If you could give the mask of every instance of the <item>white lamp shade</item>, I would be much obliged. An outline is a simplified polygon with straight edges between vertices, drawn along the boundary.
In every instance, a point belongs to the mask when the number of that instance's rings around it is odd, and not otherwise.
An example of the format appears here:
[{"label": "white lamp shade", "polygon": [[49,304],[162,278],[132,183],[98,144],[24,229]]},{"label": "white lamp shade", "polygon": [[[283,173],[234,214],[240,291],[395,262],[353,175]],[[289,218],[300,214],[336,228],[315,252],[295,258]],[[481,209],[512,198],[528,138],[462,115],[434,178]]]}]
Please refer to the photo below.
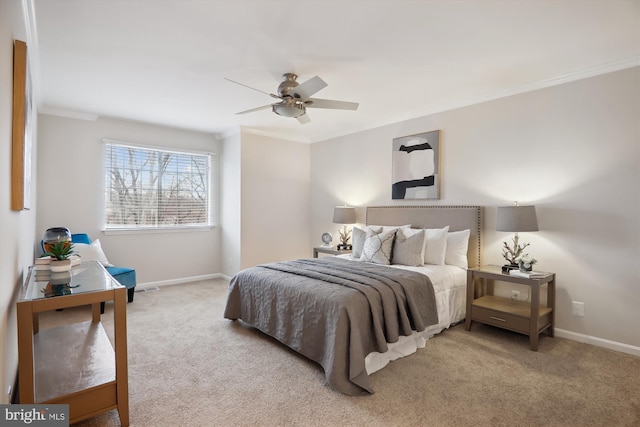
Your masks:
[{"label": "white lamp shade", "polygon": [[356,213],[354,207],[341,206],[337,206],[334,208],[333,223],[340,224],[354,224],[356,221]]},{"label": "white lamp shade", "polygon": [[521,206],[519,205],[515,206],[497,207],[497,216],[496,231],[511,232],[524,232],[539,231],[536,214],[535,206]]}]

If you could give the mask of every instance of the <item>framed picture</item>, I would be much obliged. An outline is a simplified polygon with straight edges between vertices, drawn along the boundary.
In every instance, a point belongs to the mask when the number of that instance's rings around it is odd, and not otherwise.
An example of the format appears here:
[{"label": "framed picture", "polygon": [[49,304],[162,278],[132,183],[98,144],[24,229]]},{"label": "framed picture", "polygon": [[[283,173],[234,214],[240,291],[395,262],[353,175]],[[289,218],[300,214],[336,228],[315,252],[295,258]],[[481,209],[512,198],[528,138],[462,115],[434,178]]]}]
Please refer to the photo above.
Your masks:
[{"label": "framed picture", "polygon": [[27,57],[27,45],[23,42],[15,39],[14,44],[13,96],[12,150],[12,165],[11,180],[12,184],[11,197],[11,210],[22,210],[30,208],[31,194],[31,163],[32,141],[32,106],[31,85]]},{"label": "framed picture", "polygon": [[436,130],[419,134],[406,136],[393,139],[392,156],[392,199],[440,199],[439,188],[440,168],[439,164],[440,140],[440,131]]}]

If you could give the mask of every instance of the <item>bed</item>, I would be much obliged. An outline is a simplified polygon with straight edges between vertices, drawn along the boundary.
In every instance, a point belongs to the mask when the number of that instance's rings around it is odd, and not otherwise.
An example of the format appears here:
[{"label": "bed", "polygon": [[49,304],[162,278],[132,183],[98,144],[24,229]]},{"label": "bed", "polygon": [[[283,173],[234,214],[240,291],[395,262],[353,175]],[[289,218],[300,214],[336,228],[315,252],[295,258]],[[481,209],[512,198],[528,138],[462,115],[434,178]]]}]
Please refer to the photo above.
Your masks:
[{"label": "bed", "polygon": [[[240,320],[274,338],[322,366],[327,380],[334,389],[349,395],[364,395],[373,393],[369,376],[393,360],[412,354],[434,335],[465,318],[466,268],[480,266],[480,252],[482,212],[479,206],[392,206],[366,208],[366,226],[353,229],[353,254],[336,257],[311,258],[259,265],[239,272],[230,281],[224,317],[231,320]],[[419,255],[417,242],[425,242]]]}]

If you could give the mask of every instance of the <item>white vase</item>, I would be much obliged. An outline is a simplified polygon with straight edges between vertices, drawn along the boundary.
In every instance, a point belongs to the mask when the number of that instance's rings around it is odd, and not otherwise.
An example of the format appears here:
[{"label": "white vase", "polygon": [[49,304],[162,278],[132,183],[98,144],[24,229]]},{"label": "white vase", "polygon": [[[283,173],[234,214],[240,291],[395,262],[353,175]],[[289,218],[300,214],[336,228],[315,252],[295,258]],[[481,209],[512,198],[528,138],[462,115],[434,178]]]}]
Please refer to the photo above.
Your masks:
[{"label": "white vase", "polygon": [[52,260],[50,266],[51,272],[65,272],[70,270],[71,268],[71,262],[70,258],[65,260]]},{"label": "white vase", "polygon": [[532,271],[533,265],[529,263],[520,262],[519,265],[519,267],[520,271],[524,272],[528,272]]}]

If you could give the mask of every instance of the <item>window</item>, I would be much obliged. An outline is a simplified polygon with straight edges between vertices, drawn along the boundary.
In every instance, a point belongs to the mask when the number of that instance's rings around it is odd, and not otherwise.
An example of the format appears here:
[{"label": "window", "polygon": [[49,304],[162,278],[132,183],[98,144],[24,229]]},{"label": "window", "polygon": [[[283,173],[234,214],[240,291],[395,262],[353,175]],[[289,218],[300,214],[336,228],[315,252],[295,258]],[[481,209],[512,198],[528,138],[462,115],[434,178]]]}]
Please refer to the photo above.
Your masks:
[{"label": "window", "polygon": [[211,176],[213,154],[171,151],[132,145],[113,141],[105,140],[105,230],[130,230],[179,228],[213,226],[213,212],[211,192]]}]

